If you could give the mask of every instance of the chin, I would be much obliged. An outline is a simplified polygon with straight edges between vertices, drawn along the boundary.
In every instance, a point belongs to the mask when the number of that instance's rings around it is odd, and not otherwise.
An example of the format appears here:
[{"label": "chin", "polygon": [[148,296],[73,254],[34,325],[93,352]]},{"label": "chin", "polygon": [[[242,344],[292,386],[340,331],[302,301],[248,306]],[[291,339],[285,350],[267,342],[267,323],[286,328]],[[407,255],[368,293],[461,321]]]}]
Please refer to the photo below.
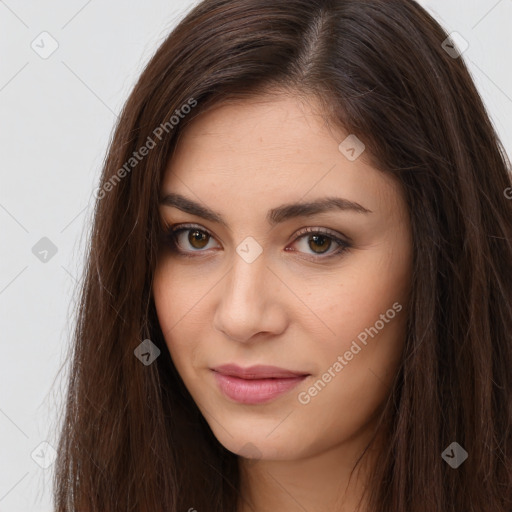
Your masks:
[{"label": "chin", "polygon": [[276,423],[269,428],[258,430],[253,428],[249,434],[247,429],[224,429],[218,425],[212,431],[219,442],[229,451],[253,462],[260,460],[291,460],[297,457],[298,453],[297,444],[293,440],[293,436],[288,433],[283,437],[282,435],[269,436],[269,434],[278,423]]}]

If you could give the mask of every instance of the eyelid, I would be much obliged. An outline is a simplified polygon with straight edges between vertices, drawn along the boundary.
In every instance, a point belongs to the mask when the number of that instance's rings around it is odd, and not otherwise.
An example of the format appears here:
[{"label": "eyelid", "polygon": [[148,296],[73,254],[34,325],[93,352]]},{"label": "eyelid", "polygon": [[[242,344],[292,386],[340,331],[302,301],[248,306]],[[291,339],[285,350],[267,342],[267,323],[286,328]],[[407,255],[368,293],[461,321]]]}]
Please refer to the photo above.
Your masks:
[{"label": "eyelid", "polygon": [[[349,244],[353,243],[351,238],[328,228],[318,227],[306,227],[300,229],[298,232],[294,233],[290,239],[290,242],[295,240],[302,235],[310,232],[315,233],[321,232],[322,233],[331,236],[336,239],[338,239],[342,242]],[[201,225],[193,223],[181,223],[170,226],[172,225],[165,223],[165,226],[169,231],[174,232],[181,229],[194,228],[203,231],[213,238],[219,238],[220,242],[224,242],[220,238],[215,236],[206,228]]]},{"label": "eyelid", "polygon": [[329,253],[321,253],[315,256],[314,254],[303,253],[300,251],[293,251],[301,254],[300,258],[316,263],[326,263],[331,260],[335,260],[338,257],[343,256],[346,251],[353,248],[353,244],[351,240],[339,233],[328,228],[320,227],[307,227],[301,229],[293,235],[292,243],[295,243],[301,240],[306,235],[310,233],[324,235],[331,239],[338,247],[333,251]]},{"label": "eyelid", "polygon": [[[309,227],[301,228],[299,231],[294,233],[287,245],[298,241],[305,235],[309,233],[318,234],[323,234],[331,238],[339,247],[334,251],[325,255],[321,253],[316,256],[312,254],[300,257],[311,261],[327,260],[342,254],[353,246],[352,241],[350,238],[328,228],[320,227],[313,227]],[[166,235],[174,236],[174,232],[196,229],[209,235],[212,239],[216,240],[216,237],[206,228],[201,225],[193,223],[180,223],[171,226],[166,223]],[[178,249],[180,253],[186,256],[193,257],[189,251]],[[199,251],[191,251],[196,253],[207,252],[198,250]],[[302,254],[304,254],[300,251],[293,251]]]},{"label": "eyelid", "polygon": [[294,241],[303,235],[309,233],[319,233],[327,235],[334,239],[346,244],[351,244],[352,240],[348,237],[342,234],[328,228],[318,227],[307,227],[301,229],[293,235],[293,241]]},{"label": "eyelid", "polygon": [[212,238],[216,240],[218,239],[220,242],[224,243],[222,239],[217,236],[212,234],[212,232],[208,229],[199,224],[191,223],[179,223],[174,225],[170,226],[166,224],[168,230],[172,233],[180,230],[195,229],[199,230],[208,234]]},{"label": "eyelid", "polygon": [[[167,234],[173,236],[176,232],[180,231],[184,231],[196,229],[207,234],[211,239],[216,240],[218,239],[206,228],[198,224],[190,223],[180,223],[182,224],[177,224],[173,226],[167,226],[168,232]],[[187,251],[183,250],[179,252],[186,253],[191,251]],[[204,251],[192,251],[199,253]]]}]

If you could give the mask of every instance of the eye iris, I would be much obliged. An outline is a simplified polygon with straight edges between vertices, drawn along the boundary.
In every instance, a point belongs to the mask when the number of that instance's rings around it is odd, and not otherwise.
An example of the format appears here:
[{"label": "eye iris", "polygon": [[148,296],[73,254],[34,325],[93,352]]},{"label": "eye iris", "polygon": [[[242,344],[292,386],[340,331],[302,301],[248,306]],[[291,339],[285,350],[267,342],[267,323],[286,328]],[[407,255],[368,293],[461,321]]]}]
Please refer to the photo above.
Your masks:
[{"label": "eye iris", "polygon": [[[191,230],[189,233],[188,239],[191,245],[196,248],[200,249],[204,248],[207,244],[208,240],[208,234],[205,233],[199,230]],[[199,246],[194,245],[199,242]],[[206,240],[206,243],[202,243],[205,242]]]},{"label": "eye iris", "polygon": [[[331,244],[331,240],[329,237],[321,235],[315,234],[317,235],[311,235],[309,241],[310,242],[313,240],[315,244],[319,245],[325,249],[326,250],[328,250]],[[314,252],[317,252],[322,253],[326,251],[317,251],[310,245],[310,246]],[[319,243],[319,240],[323,242]]]}]

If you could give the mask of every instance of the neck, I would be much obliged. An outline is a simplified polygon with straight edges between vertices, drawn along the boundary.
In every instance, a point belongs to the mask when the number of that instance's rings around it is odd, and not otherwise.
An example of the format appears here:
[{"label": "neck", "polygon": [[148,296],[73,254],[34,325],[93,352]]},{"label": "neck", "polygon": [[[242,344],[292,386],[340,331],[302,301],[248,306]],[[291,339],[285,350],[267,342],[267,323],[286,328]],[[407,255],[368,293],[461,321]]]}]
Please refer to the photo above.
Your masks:
[{"label": "neck", "polygon": [[366,508],[366,497],[364,493],[368,475],[368,470],[374,463],[377,452],[377,439],[356,466],[356,462],[367,444],[357,443],[353,440],[311,455],[291,460],[250,460],[239,457],[240,479],[240,489],[239,512],[272,512],[276,510],[287,512],[326,510],[341,512],[365,512]]}]

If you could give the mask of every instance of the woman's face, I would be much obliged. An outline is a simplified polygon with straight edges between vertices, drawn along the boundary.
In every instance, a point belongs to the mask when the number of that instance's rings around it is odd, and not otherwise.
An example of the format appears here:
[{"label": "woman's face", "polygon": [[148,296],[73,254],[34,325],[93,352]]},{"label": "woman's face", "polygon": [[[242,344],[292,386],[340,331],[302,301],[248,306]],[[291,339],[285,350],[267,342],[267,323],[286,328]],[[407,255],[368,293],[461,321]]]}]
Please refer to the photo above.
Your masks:
[{"label": "woman's face", "polygon": [[[365,163],[360,142],[327,127],[322,116],[295,97],[285,95],[225,104],[200,116],[185,130],[166,171],[161,192],[160,214],[166,226],[183,229],[161,245],[153,289],[158,318],[171,356],[184,383],[220,443],[233,453],[261,459],[288,460],[309,456],[366,438],[397,370],[405,335],[406,309],[411,277],[412,243],[408,212],[398,185],[387,176]],[[249,373],[236,377],[213,369],[230,363],[244,369],[256,365],[271,365],[300,375]],[[172,200],[171,193],[187,199]]]}]

